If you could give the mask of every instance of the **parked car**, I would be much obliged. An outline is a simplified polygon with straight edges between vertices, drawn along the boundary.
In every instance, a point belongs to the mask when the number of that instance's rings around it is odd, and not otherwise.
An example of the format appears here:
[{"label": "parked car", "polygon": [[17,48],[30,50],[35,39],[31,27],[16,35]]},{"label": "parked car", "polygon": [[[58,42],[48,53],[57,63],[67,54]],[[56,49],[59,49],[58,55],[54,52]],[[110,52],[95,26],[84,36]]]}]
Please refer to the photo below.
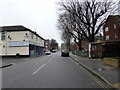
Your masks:
[{"label": "parked car", "polygon": [[53,53],[57,52],[57,49],[53,49],[52,51]]},{"label": "parked car", "polygon": [[45,55],[50,55],[51,53],[48,49],[46,52],[45,50]]},{"label": "parked car", "polygon": [[69,56],[69,51],[67,50],[62,50],[61,52],[61,56]]}]

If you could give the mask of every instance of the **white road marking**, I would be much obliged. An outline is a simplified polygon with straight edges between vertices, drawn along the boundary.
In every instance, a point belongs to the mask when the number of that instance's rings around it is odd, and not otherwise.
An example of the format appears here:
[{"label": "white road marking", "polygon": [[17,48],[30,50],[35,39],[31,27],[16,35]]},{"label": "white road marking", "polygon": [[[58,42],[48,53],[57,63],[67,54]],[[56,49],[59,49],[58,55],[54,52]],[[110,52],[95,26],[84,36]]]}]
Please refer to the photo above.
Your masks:
[{"label": "white road marking", "polygon": [[34,72],[33,75],[35,74],[47,64],[44,64]]}]

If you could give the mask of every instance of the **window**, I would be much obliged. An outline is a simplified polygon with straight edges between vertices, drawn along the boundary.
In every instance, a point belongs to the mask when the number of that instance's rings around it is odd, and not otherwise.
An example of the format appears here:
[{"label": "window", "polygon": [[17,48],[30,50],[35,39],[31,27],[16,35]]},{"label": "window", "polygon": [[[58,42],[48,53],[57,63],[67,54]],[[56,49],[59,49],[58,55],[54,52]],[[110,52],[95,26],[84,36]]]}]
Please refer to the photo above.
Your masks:
[{"label": "window", "polygon": [[0,31],[0,42],[2,40],[1,37],[2,37],[2,33]]},{"label": "window", "polygon": [[105,29],[106,33],[109,29],[107,26]]},{"label": "window", "polygon": [[117,35],[115,33],[115,38],[117,38]]},{"label": "window", "polygon": [[104,38],[107,40],[109,40],[109,35],[108,35]]},{"label": "window", "polygon": [[24,37],[28,38],[28,34],[26,32]]},{"label": "window", "polygon": [[37,41],[39,41],[39,36],[38,39]]},{"label": "window", "polygon": [[38,41],[38,36],[36,36],[36,41]]},{"label": "window", "polygon": [[5,32],[2,32],[1,39],[1,40],[5,40]]},{"label": "window", "polygon": [[118,20],[119,24],[120,22],[120,17]]},{"label": "window", "polygon": [[39,38],[39,42],[41,42],[41,38]]},{"label": "window", "polygon": [[31,39],[34,39],[34,35],[35,34],[31,33]]},{"label": "window", "polygon": [[114,28],[116,28],[116,25],[114,23]]}]

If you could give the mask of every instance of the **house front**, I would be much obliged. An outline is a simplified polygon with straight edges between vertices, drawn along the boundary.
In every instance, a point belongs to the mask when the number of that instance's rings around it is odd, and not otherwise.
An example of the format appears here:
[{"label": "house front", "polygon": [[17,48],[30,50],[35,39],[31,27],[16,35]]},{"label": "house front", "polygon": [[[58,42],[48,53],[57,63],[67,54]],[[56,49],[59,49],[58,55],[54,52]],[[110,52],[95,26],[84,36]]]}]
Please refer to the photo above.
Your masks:
[{"label": "house front", "polygon": [[41,37],[35,32],[23,26],[5,26],[1,27],[2,29],[2,31],[0,31],[0,56],[9,56],[22,55],[33,56],[40,55],[44,53],[44,39]]},{"label": "house front", "polygon": [[45,50],[49,50],[50,52],[50,40],[49,39],[45,39],[44,42]]},{"label": "house front", "polygon": [[[103,58],[104,57],[120,57],[120,15],[112,15],[108,17],[104,25],[103,24],[103,29],[104,41],[101,41],[89,43],[89,57],[92,57],[93,54],[93,57]],[[96,52],[92,52],[92,53],[91,55],[91,50],[94,51]]]}]

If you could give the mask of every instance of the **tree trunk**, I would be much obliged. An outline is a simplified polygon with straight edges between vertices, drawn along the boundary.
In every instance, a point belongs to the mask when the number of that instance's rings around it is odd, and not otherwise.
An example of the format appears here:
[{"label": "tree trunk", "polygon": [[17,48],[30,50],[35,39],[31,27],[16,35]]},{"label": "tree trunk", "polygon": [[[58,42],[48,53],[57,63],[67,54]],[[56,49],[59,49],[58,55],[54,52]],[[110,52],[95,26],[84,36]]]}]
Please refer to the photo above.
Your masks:
[{"label": "tree trunk", "polygon": [[89,38],[89,42],[94,42],[95,40],[95,36],[91,35]]},{"label": "tree trunk", "polygon": [[81,45],[77,46],[79,47],[79,50],[83,50],[82,49]]},{"label": "tree trunk", "polygon": [[79,50],[82,50],[81,44],[81,40],[79,40],[78,43],[79,43],[78,48],[79,46]]},{"label": "tree trunk", "polygon": [[77,45],[80,51],[81,49],[82,51],[81,43],[81,39],[77,42],[75,38],[74,37],[74,41]]}]

